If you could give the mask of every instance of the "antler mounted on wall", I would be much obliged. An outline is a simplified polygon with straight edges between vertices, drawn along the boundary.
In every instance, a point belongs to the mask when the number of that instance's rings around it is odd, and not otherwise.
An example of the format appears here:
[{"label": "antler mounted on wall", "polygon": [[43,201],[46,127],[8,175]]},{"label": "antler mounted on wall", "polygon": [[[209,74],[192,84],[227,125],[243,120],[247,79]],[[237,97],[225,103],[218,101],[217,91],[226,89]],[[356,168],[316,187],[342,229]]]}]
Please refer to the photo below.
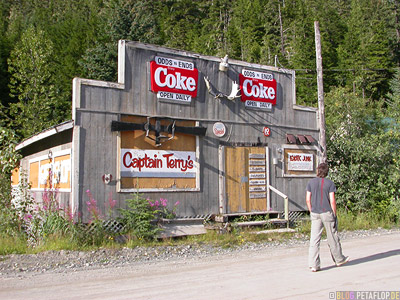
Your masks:
[{"label": "antler mounted on wall", "polygon": [[240,92],[239,83],[238,85],[236,81],[233,81],[231,92],[229,95],[223,93],[219,91],[211,84],[209,79],[207,78],[209,77],[204,77],[204,80],[208,90],[211,95],[215,97],[213,98],[219,99],[223,99],[221,98],[227,99],[232,101],[236,99],[241,97],[240,93],[238,96],[239,90]]}]

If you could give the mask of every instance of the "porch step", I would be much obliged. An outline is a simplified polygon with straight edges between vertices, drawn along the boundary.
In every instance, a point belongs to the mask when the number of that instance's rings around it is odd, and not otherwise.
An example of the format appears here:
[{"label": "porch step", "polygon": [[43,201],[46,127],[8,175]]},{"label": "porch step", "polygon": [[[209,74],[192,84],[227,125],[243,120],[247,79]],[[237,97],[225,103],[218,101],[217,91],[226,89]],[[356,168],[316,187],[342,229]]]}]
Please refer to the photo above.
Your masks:
[{"label": "porch step", "polygon": [[244,216],[248,216],[267,215],[274,216],[278,217],[278,218],[282,216],[283,212],[281,211],[270,211],[247,212],[237,213],[230,213],[218,215],[214,215],[213,218],[215,222],[225,223],[229,221],[229,219],[236,217]]},{"label": "porch step", "polygon": [[271,229],[260,231],[254,232],[252,233],[257,235],[260,234],[279,233],[293,233],[297,231],[295,229],[287,228],[279,228],[277,229]]},{"label": "porch step", "polygon": [[184,236],[205,234],[207,232],[204,226],[204,218],[180,218],[176,219],[162,219],[159,224],[162,230],[159,234],[159,238],[182,237]]},{"label": "porch step", "polygon": [[243,227],[262,226],[267,225],[265,224],[281,225],[285,225],[287,224],[287,220],[275,218],[276,219],[272,219],[261,221],[256,221],[240,222],[234,223],[233,226]]}]

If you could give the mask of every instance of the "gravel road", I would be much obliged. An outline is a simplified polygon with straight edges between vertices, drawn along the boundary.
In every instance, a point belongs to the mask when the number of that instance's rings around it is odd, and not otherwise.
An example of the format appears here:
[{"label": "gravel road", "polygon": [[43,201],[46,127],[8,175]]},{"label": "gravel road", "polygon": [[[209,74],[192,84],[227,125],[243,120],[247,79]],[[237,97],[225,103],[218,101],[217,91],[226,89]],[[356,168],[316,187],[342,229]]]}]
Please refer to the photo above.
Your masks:
[{"label": "gravel road", "polygon": [[[239,246],[228,248],[215,247],[210,245],[203,244],[171,246],[144,247],[113,249],[100,249],[93,251],[49,251],[37,254],[25,255],[12,255],[0,256],[0,278],[25,278],[45,273],[66,273],[75,272],[81,270],[102,269],[142,264],[151,264],[163,261],[174,261],[197,260],[209,257],[215,257],[233,255],[245,251],[258,251],[271,248],[288,248],[300,245],[304,245],[308,244],[308,238],[300,234],[294,234],[293,238],[283,241],[268,241],[261,243],[246,243]],[[342,241],[356,238],[395,233],[400,233],[400,228],[392,229],[361,230],[355,231],[344,231],[340,233]]]},{"label": "gravel road", "polygon": [[[308,241],[303,235],[279,243],[271,241],[257,244],[244,244],[238,247],[227,249],[202,245],[111,250],[102,249],[92,252],[74,252],[66,251],[41,253],[37,255],[12,255],[4,257],[0,265],[2,272],[0,279],[0,299],[9,300],[110,300],[175,300],[179,299],[192,300],[217,299],[221,300],[330,299],[346,299],[346,291],[353,294],[352,299],[398,299],[400,283],[400,270],[398,269],[400,229],[380,230],[341,232],[344,254],[352,258],[345,266],[337,267],[333,264],[326,241],[321,242],[321,271],[313,273],[308,270],[307,265]],[[380,297],[391,290],[397,298]],[[353,297],[355,293],[360,293],[359,297]]]}]

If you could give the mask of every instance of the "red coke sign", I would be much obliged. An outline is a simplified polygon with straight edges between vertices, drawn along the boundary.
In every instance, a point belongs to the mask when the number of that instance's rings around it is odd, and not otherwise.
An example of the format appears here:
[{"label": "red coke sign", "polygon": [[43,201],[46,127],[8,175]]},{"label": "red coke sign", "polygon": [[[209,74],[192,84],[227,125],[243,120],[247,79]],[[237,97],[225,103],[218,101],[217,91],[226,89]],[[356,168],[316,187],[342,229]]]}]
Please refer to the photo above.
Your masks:
[{"label": "red coke sign", "polygon": [[246,102],[250,101],[271,103],[272,105],[276,105],[276,99],[277,83],[272,74],[243,69],[241,74],[239,74],[239,78],[240,86],[242,92],[241,101]]},{"label": "red coke sign", "polygon": [[198,71],[192,62],[183,61],[174,59],[156,56],[154,61],[150,61],[151,87],[151,91],[158,93],[158,98],[160,98],[190,102],[190,97],[197,97],[198,83]]}]

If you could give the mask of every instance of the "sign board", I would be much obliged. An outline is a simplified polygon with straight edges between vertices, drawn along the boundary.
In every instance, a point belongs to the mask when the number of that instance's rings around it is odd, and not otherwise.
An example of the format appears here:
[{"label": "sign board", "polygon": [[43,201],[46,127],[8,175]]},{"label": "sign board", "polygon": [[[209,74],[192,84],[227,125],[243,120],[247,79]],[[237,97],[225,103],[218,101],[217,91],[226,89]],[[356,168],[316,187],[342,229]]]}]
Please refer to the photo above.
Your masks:
[{"label": "sign board", "polygon": [[239,80],[241,91],[241,101],[245,102],[245,106],[249,108],[263,109],[268,110],[272,109],[272,105],[276,105],[277,81],[273,78],[273,74],[269,73],[259,72],[251,70],[243,69],[241,74],[239,74]]},{"label": "sign board", "polygon": [[288,153],[288,170],[291,171],[313,171],[314,163],[313,158],[313,154],[301,153]]},{"label": "sign board", "polygon": [[264,126],[263,131],[264,136],[269,137],[271,133],[271,131],[269,127],[265,127]]},{"label": "sign board", "polygon": [[158,177],[169,177],[167,178],[176,177],[176,178],[183,177],[187,177],[192,178],[196,177],[197,170],[196,153],[188,151],[145,150],[139,149],[121,149],[121,177],[149,177],[153,178]]},{"label": "sign board", "polygon": [[42,156],[29,160],[29,179],[31,186],[32,190],[40,190],[49,188],[51,182],[51,186],[60,190],[61,191],[69,191],[71,187],[71,158],[70,149],[68,149],[53,153],[53,158],[49,158],[48,156]]},{"label": "sign board", "polygon": [[213,126],[213,132],[215,136],[219,137],[223,137],[226,133],[226,129],[225,125],[221,122],[215,122]]},{"label": "sign board", "polygon": [[198,71],[191,62],[173,59],[165,57],[156,56],[154,61],[150,61],[151,91],[157,93],[157,98],[185,103],[190,103],[193,97],[197,97],[198,85]]},{"label": "sign board", "polygon": [[250,181],[249,182],[249,186],[248,190],[249,194],[249,199],[266,199],[266,174],[267,176],[266,169],[266,155],[263,153],[249,153],[248,157],[249,161],[248,172]]}]

